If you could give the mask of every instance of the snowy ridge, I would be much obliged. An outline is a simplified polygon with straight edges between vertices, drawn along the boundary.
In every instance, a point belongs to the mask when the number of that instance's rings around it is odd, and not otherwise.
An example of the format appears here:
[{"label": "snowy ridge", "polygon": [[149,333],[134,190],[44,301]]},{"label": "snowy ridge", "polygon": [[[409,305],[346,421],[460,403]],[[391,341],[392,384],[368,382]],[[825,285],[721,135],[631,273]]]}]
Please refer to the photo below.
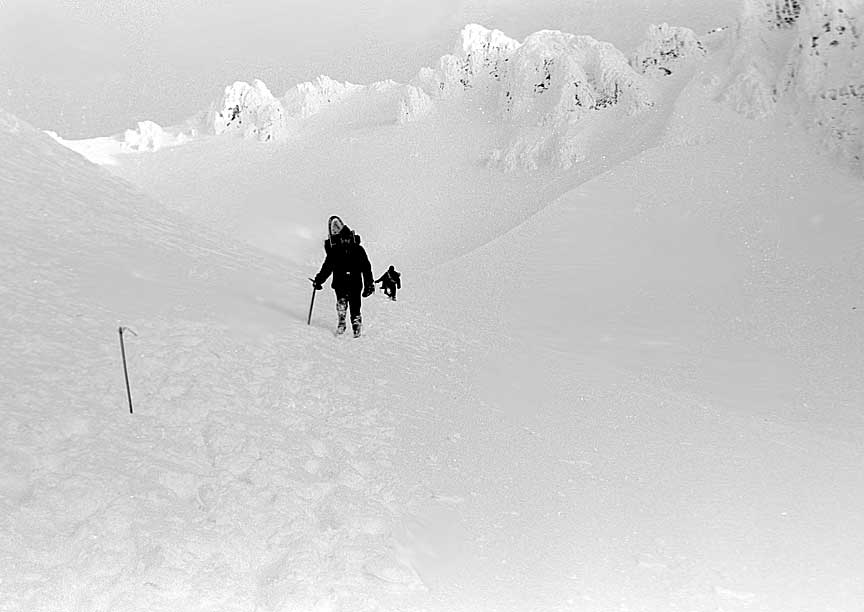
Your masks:
[{"label": "snowy ridge", "polygon": [[223,97],[216,105],[216,110],[212,113],[213,133],[217,135],[231,131],[247,138],[256,138],[261,141],[277,140],[289,136],[291,127],[322,113],[326,109],[339,106],[352,106],[362,114],[373,114],[379,120],[402,124],[418,120],[428,115],[432,108],[432,100],[415,86],[398,84],[391,80],[362,85],[337,81],[322,74],[313,81],[296,84],[280,99],[275,98],[263,82],[256,80],[252,86],[241,81],[227,88]]},{"label": "snowy ridge", "polygon": [[405,124],[423,119],[435,108],[432,99],[421,89],[413,85],[402,85],[391,80],[362,85],[338,81],[322,75],[313,81],[296,84],[281,98],[276,98],[262,81],[257,79],[250,83],[238,81],[225,88],[223,93],[209,108],[178,126],[164,128],[152,121],[140,121],[136,128],[126,130],[122,136],[67,140],[52,132],[46,132],[61,144],[102,165],[115,165],[117,154],[151,152],[179,145],[207,136],[231,135],[266,142],[287,139],[301,123],[318,115],[330,107],[353,106],[354,119],[374,124],[383,123]]},{"label": "snowy ridge", "polygon": [[292,117],[303,119],[313,116],[329,105],[339,103],[364,90],[365,86],[344,82],[339,82],[323,75],[311,82],[300,83],[286,93],[282,100],[287,114]]},{"label": "snowy ridge", "polygon": [[[122,136],[119,147],[108,140],[68,142],[56,139],[99,163],[112,163],[116,153],[152,151],[207,135],[234,134],[263,141],[289,137],[300,124],[330,109],[345,109],[337,120],[353,125],[405,124],[429,118],[438,104],[447,102],[449,113],[478,108],[499,119],[510,134],[479,157],[482,161],[504,169],[571,168],[591,155],[592,144],[583,137],[611,111],[628,118],[657,105],[664,83],[650,76],[671,74],[708,55],[702,40],[690,29],[663,23],[649,27],[643,42],[628,58],[614,46],[591,37],[550,30],[535,32],[520,42],[500,31],[471,23],[461,30],[452,52],[441,57],[434,67],[422,68],[409,85],[386,81],[364,86],[323,77],[294,86],[281,98],[276,98],[262,81],[233,83],[201,120],[190,120],[185,127],[164,129],[146,120]],[[864,13],[861,0],[743,0],[738,23],[727,38],[733,53],[717,95],[739,113],[758,120],[771,116],[781,98],[792,103],[799,117],[823,145],[857,167],[861,168],[864,133],[861,106],[864,102],[864,47],[861,43]]]},{"label": "snowy ridge", "polygon": [[[142,122],[124,135],[119,152],[153,151],[204,135],[233,134],[266,142],[286,138],[301,124],[330,108],[343,108],[342,121],[377,125],[383,123],[405,124],[425,119],[433,112],[437,101],[453,100],[457,109],[466,96],[516,130],[509,144],[491,149],[480,158],[505,169],[535,169],[548,165],[565,169],[586,158],[591,149],[574,126],[592,112],[616,108],[629,117],[655,105],[654,85],[641,74],[650,64],[670,72],[669,66],[698,54],[699,43],[689,30],[663,25],[649,32],[649,39],[640,50],[640,71],[634,70],[623,53],[610,44],[589,37],[549,30],[535,32],[520,43],[498,30],[491,30],[477,24],[469,24],[461,31],[453,52],[440,58],[436,68],[423,68],[410,84],[383,81],[367,85],[340,82],[326,76],[294,86],[281,98],[276,98],[260,79],[251,84],[239,81],[225,88],[224,93],[201,118],[188,121],[185,128],[163,129],[151,122]],[[110,163],[110,157],[93,151],[98,147],[59,140],[92,159]]]}]

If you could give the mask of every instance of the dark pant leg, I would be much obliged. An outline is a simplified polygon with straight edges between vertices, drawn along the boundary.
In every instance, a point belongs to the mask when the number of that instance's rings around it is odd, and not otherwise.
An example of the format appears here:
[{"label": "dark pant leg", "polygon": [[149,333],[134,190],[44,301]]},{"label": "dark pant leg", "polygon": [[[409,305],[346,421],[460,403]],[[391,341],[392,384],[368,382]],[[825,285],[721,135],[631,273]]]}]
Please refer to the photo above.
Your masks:
[{"label": "dark pant leg", "polygon": [[362,299],[360,291],[351,291],[346,297],[350,311],[352,324],[361,322],[361,309]]}]

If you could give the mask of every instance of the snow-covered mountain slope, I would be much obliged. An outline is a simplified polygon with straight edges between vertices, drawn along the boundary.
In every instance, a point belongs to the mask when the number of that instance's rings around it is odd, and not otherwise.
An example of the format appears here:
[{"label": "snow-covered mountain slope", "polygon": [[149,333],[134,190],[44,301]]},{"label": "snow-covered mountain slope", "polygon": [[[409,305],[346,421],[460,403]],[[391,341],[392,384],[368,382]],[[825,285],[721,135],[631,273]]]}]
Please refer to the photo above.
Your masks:
[{"label": "snow-covered mountain slope", "polygon": [[[335,344],[328,328],[333,312],[332,296],[320,294],[312,328],[306,325],[309,294],[308,271],[289,268],[173,212],[6,113],[0,114],[0,350],[0,609],[26,612],[120,610],[126,611],[327,609],[352,610],[399,606],[428,593],[410,560],[411,505],[430,500],[423,469],[401,474],[411,430],[426,421],[442,395],[416,378],[416,371],[432,370],[426,354],[458,353],[459,339],[427,333],[367,303],[368,330],[392,339],[384,344]],[[128,414],[117,326],[127,325],[138,335],[125,334],[135,415]],[[435,373],[439,385],[453,375],[443,364]],[[414,348],[398,347],[410,337]]]},{"label": "snow-covered mountain slope", "polygon": [[[745,45],[763,41],[775,66],[783,65],[794,22],[746,42],[740,29],[699,36],[705,57],[682,30],[657,32],[655,50],[638,56],[673,60],[677,49],[694,56],[638,76],[656,86],[654,107],[631,116],[621,107],[586,113],[573,126],[591,140],[587,156],[569,170],[502,173],[488,164],[490,148],[504,151],[522,129],[456,99],[438,99],[429,118],[400,127],[378,105],[330,104],[303,121],[291,138],[269,142],[229,137],[193,139],[181,146],[123,157],[110,175],[5,114],[0,117],[0,443],[0,608],[18,611],[96,610],[538,611],[857,611],[864,598],[862,420],[864,186],[859,178],[820,153],[817,138],[799,126],[800,108],[781,96],[758,114],[736,80],[747,71]],[[322,260],[323,220],[336,211],[362,234],[377,273],[393,262],[403,274],[404,288],[395,304],[375,296],[364,301],[364,338],[335,340],[332,291],[317,293],[312,326],[306,326],[310,276]],[[120,323],[136,329],[126,344],[137,414],[128,412],[116,333]]]},{"label": "snow-covered mountain slope", "polygon": [[[430,279],[423,297],[441,320],[470,321],[482,349],[472,358],[471,377],[476,417],[454,446],[456,473],[441,477],[465,501],[456,511],[431,515],[438,540],[463,548],[444,572],[449,578],[473,574],[503,590],[515,609],[568,610],[853,610],[864,593],[864,524],[859,513],[864,479],[855,467],[862,460],[864,325],[860,317],[864,283],[864,183],[813,154],[812,141],[786,120],[742,120],[718,102],[712,74],[706,70],[679,100],[664,143],[585,183],[499,239],[444,266]],[[494,494],[471,495],[477,482],[496,482]],[[480,610],[485,592],[471,602]]]}]

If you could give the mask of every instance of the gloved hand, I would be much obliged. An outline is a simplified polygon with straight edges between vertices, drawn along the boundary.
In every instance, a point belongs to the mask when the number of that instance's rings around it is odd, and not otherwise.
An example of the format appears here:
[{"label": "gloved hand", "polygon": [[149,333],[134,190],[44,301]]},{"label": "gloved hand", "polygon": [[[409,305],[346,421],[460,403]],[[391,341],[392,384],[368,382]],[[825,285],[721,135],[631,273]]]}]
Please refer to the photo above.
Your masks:
[{"label": "gloved hand", "polygon": [[314,281],[313,280],[313,284],[314,288],[316,291],[324,289],[321,283]]},{"label": "gloved hand", "polygon": [[375,287],[373,283],[372,285],[368,285],[364,290],[362,294],[362,297],[367,297],[371,295],[375,292]]}]

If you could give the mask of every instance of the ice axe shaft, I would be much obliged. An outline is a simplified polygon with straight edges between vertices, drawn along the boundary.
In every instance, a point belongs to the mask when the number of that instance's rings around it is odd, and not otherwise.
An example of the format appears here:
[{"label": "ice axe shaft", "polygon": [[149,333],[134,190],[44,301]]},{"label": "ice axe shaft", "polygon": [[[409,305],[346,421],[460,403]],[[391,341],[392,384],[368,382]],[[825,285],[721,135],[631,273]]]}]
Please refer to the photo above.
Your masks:
[{"label": "ice axe shaft", "polygon": [[311,319],[314,305],[315,295],[317,291],[315,285],[314,279],[310,278],[309,279],[312,283],[312,293],[309,312],[307,320],[307,325],[311,325]]},{"label": "ice axe shaft", "polygon": [[127,327],[121,326],[118,329],[121,348],[121,354],[123,365],[125,382],[130,414],[133,414],[133,408],[131,392],[126,359],[124,337],[124,331],[128,331],[134,335],[138,335],[133,330]]}]

